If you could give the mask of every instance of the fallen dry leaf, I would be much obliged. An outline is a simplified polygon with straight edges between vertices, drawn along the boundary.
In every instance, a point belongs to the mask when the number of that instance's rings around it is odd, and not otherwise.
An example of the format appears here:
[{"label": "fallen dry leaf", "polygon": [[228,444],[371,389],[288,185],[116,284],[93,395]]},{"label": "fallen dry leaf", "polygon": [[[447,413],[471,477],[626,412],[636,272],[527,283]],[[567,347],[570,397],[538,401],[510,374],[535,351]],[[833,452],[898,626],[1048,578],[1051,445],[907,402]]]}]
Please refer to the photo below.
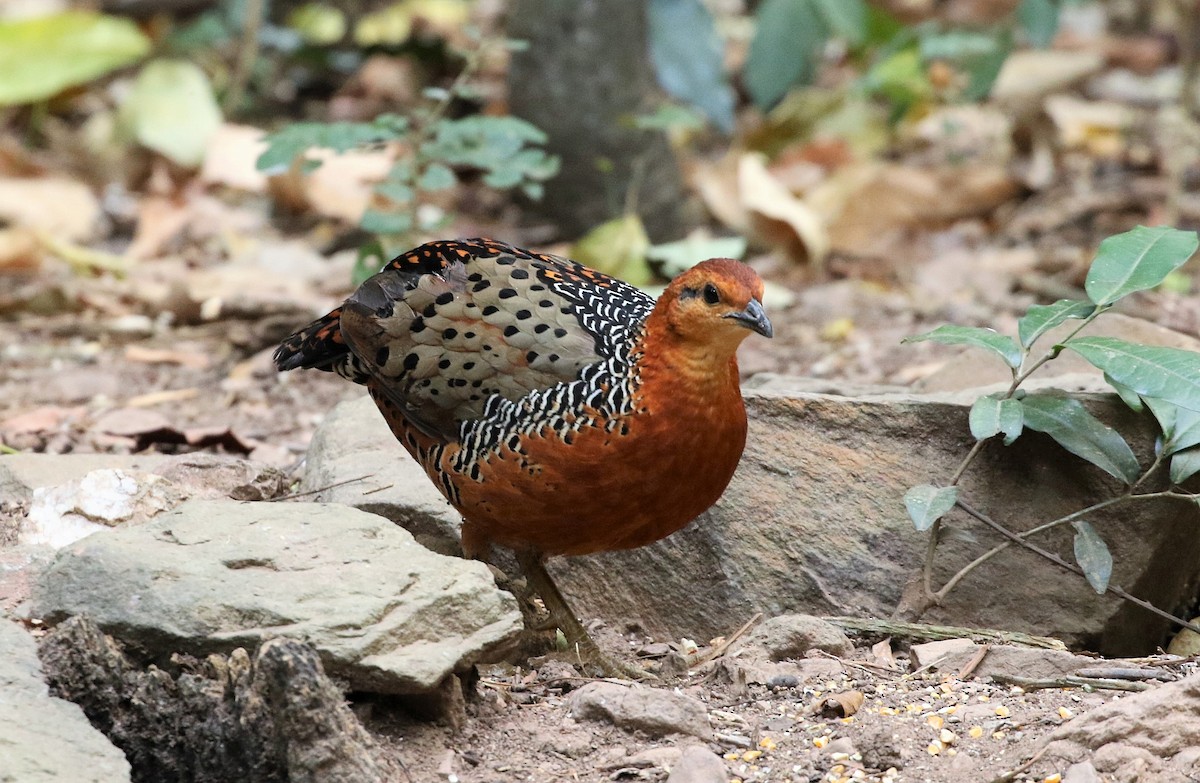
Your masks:
[{"label": "fallen dry leaf", "polygon": [[865,163],[842,168],[812,193],[808,200],[828,221],[829,241],[833,249],[853,255],[868,256],[885,252],[892,246],[897,233],[917,227],[934,227],[964,218],[987,214],[1019,194],[1019,184],[1004,166],[987,163],[922,167],[893,164]]},{"label": "fallen dry leaf", "polygon": [[38,178],[0,178],[0,221],[50,234],[60,240],[71,242],[85,241],[94,237],[101,212],[99,203],[89,187],[75,180],[59,177]]},{"label": "fallen dry leaf", "polygon": [[42,260],[41,247],[34,234],[25,228],[12,228],[0,229],[0,272],[24,272],[36,270],[40,267]]},{"label": "fallen dry leaf", "polygon": [[821,265],[830,248],[829,237],[821,217],[808,205],[795,196],[767,170],[764,155],[749,153],[742,156],[738,164],[738,191],[742,204],[749,215],[751,231],[769,245],[781,247],[795,260],[805,260],[815,265]]},{"label": "fallen dry leaf", "polygon": [[207,369],[211,363],[209,357],[203,353],[166,349],[158,349],[141,346],[134,344],[126,347],[124,354],[126,359],[135,362],[150,364],[171,364],[199,370]]},{"label": "fallen dry leaf", "polygon": [[66,420],[83,412],[85,408],[73,407],[46,406],[15,415],[0,422],[0,434],[7,436],[46,432],[56,429]]},{"label": "fallen dry leaf", "polygon": [[158,412],[139,409],[123,408],[110,411],[101,416],[93,425],[93,429],[104,434],[122,437],[133,437],[138,438],[162,431],[171,429],[170,424],[166,417]]},{"label": "fallen dry leaf", "polygon": [[820,714],[825,717],[847,718],[856,714],[863,705],[865,697],[863,693],[856,690],[850,690],[830,695],[822,700],[819,709]]},{"label": "fallen dry leaf", "polygon": [[209,138],[203,164],[199,174],[200,180],[207,184],[214,184],[255,193],[265,192],[267,185],[267,176],[256,168],[257,159],[266,147],[264,140],[265,132],[259,128],[229,123],[225,123]]},{"label": "fallen dry leaf", "polygon": [[150,259],[162,255],[166,245],[180,233],[189,222],[191,211],[188,204],[175,198],[164,196],[149,196],[142,200],[138,208],[138,220],[133,239],[127,251],[128,256],[135,259]]}]

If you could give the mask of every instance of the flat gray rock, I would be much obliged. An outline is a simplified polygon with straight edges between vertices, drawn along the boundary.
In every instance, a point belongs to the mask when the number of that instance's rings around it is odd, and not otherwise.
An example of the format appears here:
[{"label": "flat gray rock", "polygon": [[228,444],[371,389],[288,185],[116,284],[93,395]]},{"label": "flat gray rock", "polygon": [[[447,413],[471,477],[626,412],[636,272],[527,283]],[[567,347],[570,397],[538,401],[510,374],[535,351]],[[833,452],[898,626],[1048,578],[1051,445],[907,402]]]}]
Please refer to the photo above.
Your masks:
[{"label": "flat gray rock", "polygon": [[58,783],[65,781],[84,783],[125,783],[130,780],[131,770],[125,756],[91,725],[80,707],[62,699],[52,697],[44,680],[34,640],[23,628],[0,616],[0,783]]},{"label": "flat gray rock", "polygon": [[388,518],[411,532],[421,544],[443,554],[456,555],[460,552],[459,539],[461,517],[434,486],[422,468],[397,442],[371,399],[365,396],[337,406],[326,416],[310,443],[305,473],[299,491],[312,493],[314,501],[344,504]]},{"label": "flat gray rock", "polygon": [[588,683],[572,693],[569,699],[570,716],[578,720],[589,720],[606,722],[629,731],[640,731],[652,737],[660,737],[670,734],[683,734],[710,740],[712,733],[704,704],[697,699],[667,690],[647,687],[629,686],[604,681]]},{"label": "flat gray rock", "polygon": [[35,585],[31,614],[52,624],[74,615],[87,615],[110,635],[159,655],[182,651],[196,656],[254,646],[277,635],[304,640],[316,648],[328,673],[345,678],[353,689],[398,694],[431,693],[447,675],[508,649],[523,625],[513,596],[496,588],[492,574],[484,564],[435,554],[416,543],[410,534],[385,519],[344,506],[303,503],[241,503],[230,501],[190,501],[148,523],[92,535],[61,551]]},{"label": "flat gray rock", "polygon": [[[728,490],[712,509],[683,530],[653,545],[630,551],[551,560],[548,567],[576,611],[585,618],[601,618],[619,630],[632,624],[657,637],[706,639],[730,633],[759,611],[768,617],[788,613],[891,616],[906,583],[922,564],[928,538],[914,529],[901,500],[908,487],[947,479],[973,444],[966,417],[977,393],[903,394],[855,389],[855,396],[805,392],[812,382],[771,377],[765,391],[744,391],[750,421],[746,452]],[[1168,630],[1167,622],[1109,596],[1097,596],[1088,584],[1031,553],[1013,547],[975,571],[921,619],[925,622],[1016,630],[1055,637],[1113,656],[1141,655]],[[989,443],[962,482],[963,498],[1017,531],[1078,510],[1122,491],[1115,481],[1038,433],[1027,433],[1011,446]],[[369,398],[342,404],[319,429],[308,463],[315,482],[325,485],[373,473],[359,491],[397,482],[385,509],[378,493],[347,501],[363,506],[375,497],[376,511],[415,530],[455,536],[434,489],[389,432]],[[1088,518],[1114,549],[1114,584],[1138,586],[1138,595],[1162,607],[1186,605],[1200,576],[1200,511],[1194,504],[1168,499],[1117,506]],[[951,513],[938,557],[938,583],[1000,541],[998,534]],[[1109,394],[1081,397],[1092,412],[1127,435],[1147,465],[1156,429]],[[1072,532],[1068,527],[1039,537],[1039,543],[1073,562]]]}]

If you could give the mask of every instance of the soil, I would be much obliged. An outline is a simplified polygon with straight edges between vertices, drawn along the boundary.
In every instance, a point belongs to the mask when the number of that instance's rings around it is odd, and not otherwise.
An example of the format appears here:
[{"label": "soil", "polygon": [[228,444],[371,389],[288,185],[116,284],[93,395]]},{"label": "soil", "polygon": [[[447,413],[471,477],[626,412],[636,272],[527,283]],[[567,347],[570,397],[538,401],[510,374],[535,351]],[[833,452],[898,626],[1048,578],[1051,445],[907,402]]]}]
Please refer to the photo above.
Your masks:
[{"label": "soil", "polygon": [[[566,700],[586,679],[537,662],[489,669],[471,686],[463,713],[432,720],[379,697],[355,697],[355,707],[400,781],[556,781],[665,780],[684,745],[701,743],[722,756],[731,781],[985,781],[1021,765],[1056,725],[1120,695],[1059,689],[1026,693],[1010,687],[909,671],[900,646],[895,669],[882,669],[867,645],[833,672],[782,687],[738,686],[711,667],[657,683],[703,701],[720,740],[649,738],[610,725],[574,721]],[[122,316],[88,311],[42,315],[25,312],[6,324],[0,371],[0,428],[10,448],[53,453],[210,450],[229,451],[277,465],[298,477],[313,429],[337,402],[362,393],[326,372],[276,374],[269,361],[277,341],[316,313],[295,308],[283,314],[269,310],[199,324],[159,325],[133,335],[121,330]],[[941,322],[964,305],[954,289],[922,289],[836,274],[821,275],[764,264],[764,272],[797,295],[797,305],[772,311],[777,337],[772,341],[748,341],[742,359],[743,373],[783,372],[835,379],[839,382],[906,384],[937,369],[954,349],[924,344],[897,349],[900,338]],[[1031,296],[1014,288],[971,306],[975,318],[1009,325]],[[832,695],[856,690],[864,694],[863,707],[850,718],[823,717],[819,705]],[[610,649],[631,657],[637,650],[680,640],[629,638],[611,629],[602,634]],[[1178,327],[1169,293],[1138,301],[1142,313]],[[952,228],[933,243],[964,245],[970,225]],[[1041,780],[1059,768],[1054,759],[1043,759],[1027,779]],[[132,420],[117,428],[105,423],[114,411],[134,411]],[[317,305],[334,305],[348,285],[317,297]],[[200,446],[187,444],[189,431],[218,433]],[[853,313],[854,322],[838,326],[839,314]],[[1008,252],[992,246],[980,254]]]}]

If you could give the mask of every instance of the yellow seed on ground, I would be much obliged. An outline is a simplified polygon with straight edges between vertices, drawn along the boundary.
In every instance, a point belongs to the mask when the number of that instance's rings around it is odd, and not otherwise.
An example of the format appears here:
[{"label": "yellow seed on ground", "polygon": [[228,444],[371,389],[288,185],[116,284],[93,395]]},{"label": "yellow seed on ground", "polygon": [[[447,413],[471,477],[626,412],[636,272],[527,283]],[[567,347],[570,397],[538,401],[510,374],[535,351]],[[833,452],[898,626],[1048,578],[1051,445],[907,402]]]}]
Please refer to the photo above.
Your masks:
[{"label": "yellow seed on ground", "polygon": [[743,761],[750,762],[755,760],[762,756],[762,750],[748,750],[743,753],[741,757]]},{"label": "yellow seed on ground", "polygon": [[1062,779],[1062,775],[1059,773],[1054,773],[1044,778],[1043,783],[1061,783]]},{"label": "yellow seed on ground", "polygon": [[976,739],[982,737],[983,733],[983,728],[980,726],[973,726],[968,730],[968,734],[971,738]]},{"label": "yellow seed on ground", "polygon": [[948,729],[942,729],[939,735],[939,739],[943,744],[948,746],[953,744],[957,738],[956,734],[952,731]]},{"label": "yellow seed on ground", "polygon": [[940,754],[944,750],[944,746],[939,740],[935,740],[929,744],[926,749],[927,753],[935,756]]},{"label": "yellow seed on ground", "polygon": [[1063,706],[1058,709],[1058,715],[1064,720],[1069,720],[1074,717],[1073,712],[1065,706]]},{"label": "yellow seed on ground", "polygon": [[926,721],[928,725],[936,730],[942,728],[944,724],[944,719],[939,715],[934,714],[927,717]]},{"label": "yellow seed on ground", "polygon": [[758,745],[762,750],[769,751],[773,750],[777,747],[777,743],[769,736],[765,736],[759,741]]},{"label": "yellow seed on ground", "polygon": [[723,755],[723,759],[730,761],[736,761],[740,759],[740,755],[736,752],[731,751]]},{"label": "yellow seed on ground", "polygon": [[993,739],[997,739],[998,740],[1006,738],[1006,732],[1002,731],[996,731],[991,735]]},{"label": "yellow seed on ground", "polygon": [[813,745],[817,748],[824,748],[828,744],[829,740],[829,736],[819,736],[813,739]]},{"label": "yellow seed on ground", "polygon": [[995,714],[1002,718],[1006,718],[1010,716],[1010,712],[1008,708],[1004,705],[1000,705],[995,708]]}]

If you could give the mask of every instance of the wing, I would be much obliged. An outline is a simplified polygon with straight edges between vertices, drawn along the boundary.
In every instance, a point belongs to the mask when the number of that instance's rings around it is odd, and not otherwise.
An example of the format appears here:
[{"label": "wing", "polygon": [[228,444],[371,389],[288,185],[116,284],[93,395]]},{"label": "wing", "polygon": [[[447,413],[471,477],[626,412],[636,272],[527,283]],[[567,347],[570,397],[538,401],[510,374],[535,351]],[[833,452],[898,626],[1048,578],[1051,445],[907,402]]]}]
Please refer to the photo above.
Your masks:
[{"label": "wing", "polygon": [[490,397],[517,400],[533,392],[578,379],[582,371],[625,349],[654,305],[653,299],[632,286],[565,259],[532,253],[486,239],[428,243],[396,259],[367,281],[345,302],[340,316],[341,335],[363,369],[416,427],[445,441],[458,439],[463,422],[481,417]]}]

